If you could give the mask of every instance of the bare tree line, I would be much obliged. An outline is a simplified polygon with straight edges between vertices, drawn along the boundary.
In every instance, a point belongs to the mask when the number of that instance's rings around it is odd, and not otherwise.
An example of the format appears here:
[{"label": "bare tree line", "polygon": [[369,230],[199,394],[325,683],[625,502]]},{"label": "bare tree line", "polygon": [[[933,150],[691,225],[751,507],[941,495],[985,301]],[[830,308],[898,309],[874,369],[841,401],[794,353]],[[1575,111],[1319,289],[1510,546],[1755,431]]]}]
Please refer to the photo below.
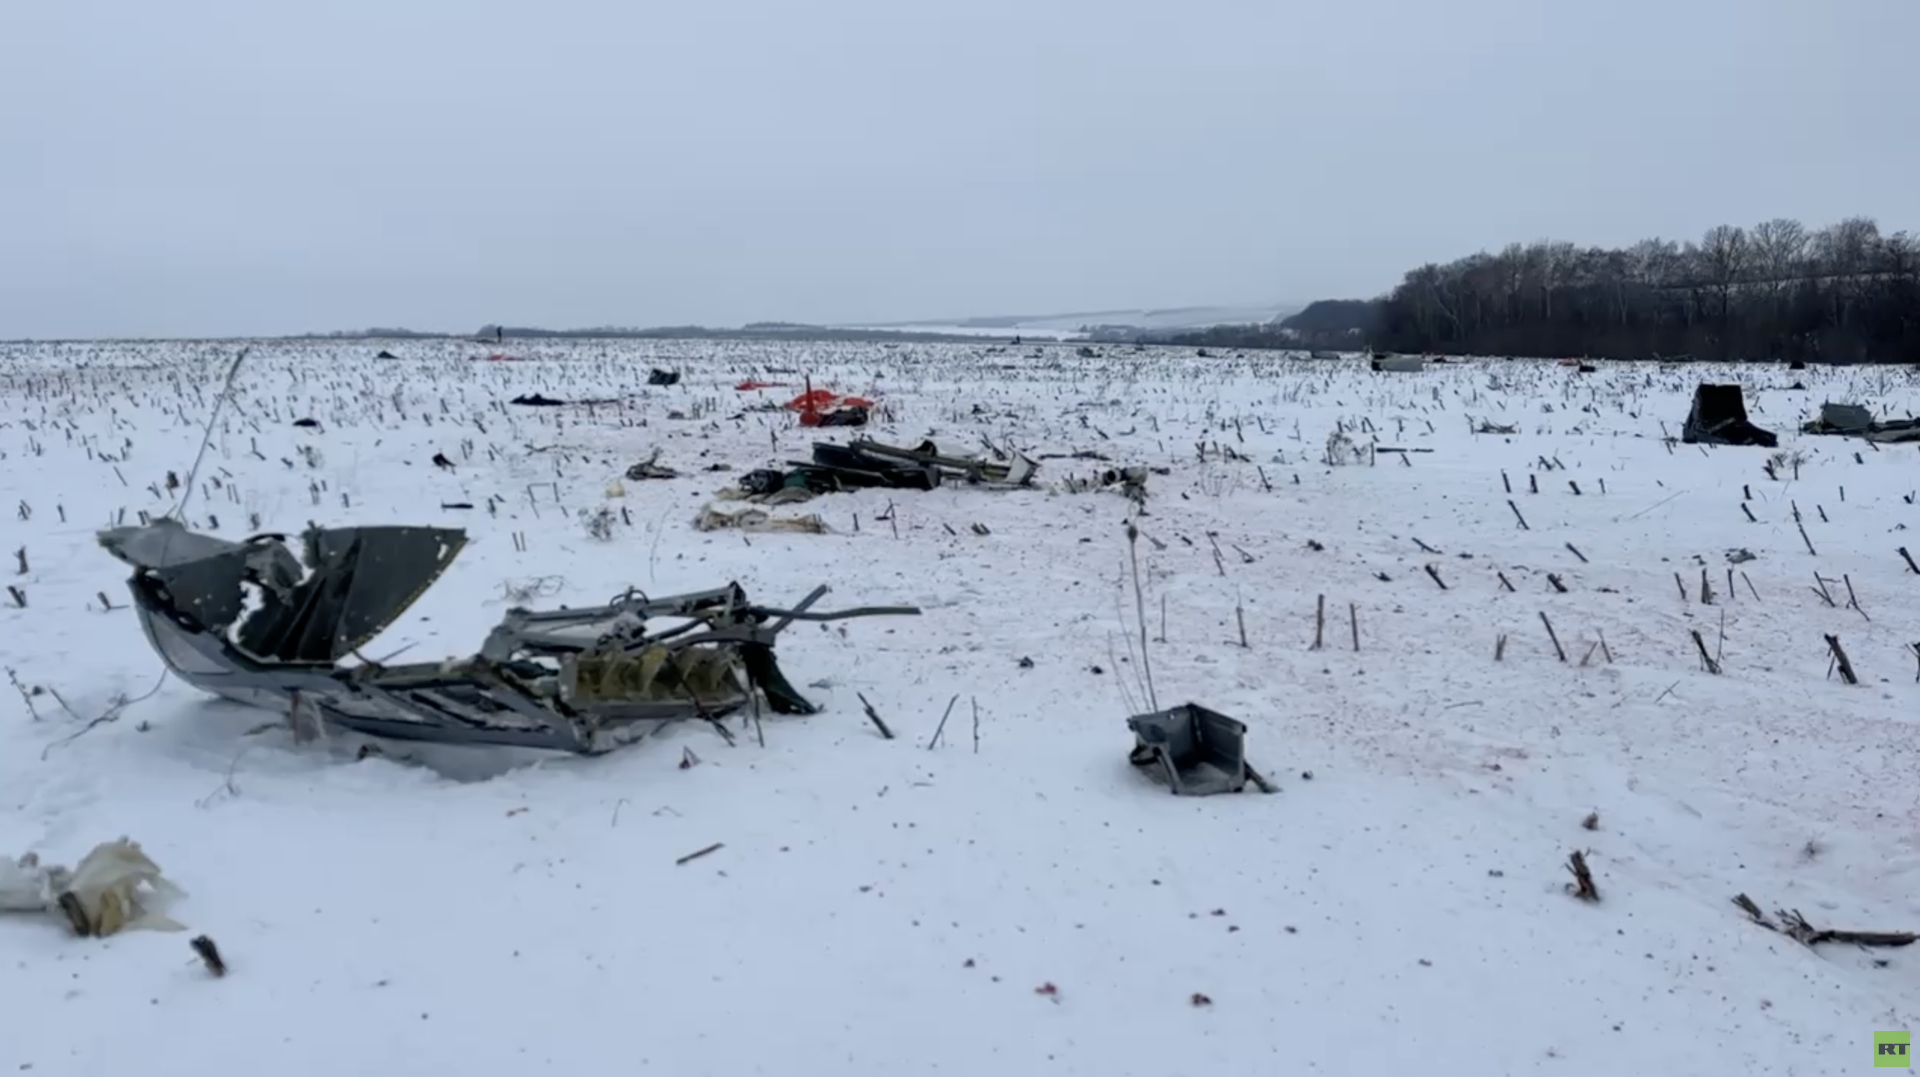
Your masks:
[{"label": "bare tree line", "polygon": [[1619,250],[1546,240],[1413,269],[1390,294],[1374,302],[1371,325],[1357,326],[1374,346],[1397,351],[1611,358],[1674,356],[1826,362],[1920,362],[1920,239],[1906,232],[1883,234],[1874,220],[1857,216],[1816,231],[1784,217],[1746,228],[1729,225],[1713,227],[1696,243],[1651,238]]},{"label": "bare tree line", "polygon": [[1694,357],[1819,362],[1920,362],[1920,238],[1904,231],[1885,235],[1871,218],[1854,217],[1816,231],[1788,218],[1765,221],[1751,228],[1725,225],[1710,229],[1698,243],[1649,238],[1622,250],[1538,240],[1411,270],[1390,293],[1372,300],[1320,300],[1277,324],[1217,327],[1145,341],[1232,348],[1372,348],[1421,353],[1629,359]]}]

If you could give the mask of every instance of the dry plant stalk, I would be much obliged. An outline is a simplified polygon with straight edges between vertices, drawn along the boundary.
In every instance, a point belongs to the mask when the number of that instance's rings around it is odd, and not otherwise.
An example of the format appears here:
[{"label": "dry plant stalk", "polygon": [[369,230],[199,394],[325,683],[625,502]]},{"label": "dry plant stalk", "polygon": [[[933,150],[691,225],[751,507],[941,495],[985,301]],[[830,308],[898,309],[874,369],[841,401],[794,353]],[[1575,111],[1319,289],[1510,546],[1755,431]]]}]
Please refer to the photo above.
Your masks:
[{"label": "dry plant stalk", "polygon": [[1718,663],[1705,645],[1704,640],[1699,630],[1693,628],[1690,632],[1691,637],[1695,643],[1705,669],[1712,674],[1719,674],[1721,670]]},{"label": "dry plant stalk", "polygon": [[878,714],[875,708],[866,698],[863,693],[855,693],[863,705],[866,717],[878,730],[885,739],[894,739],[894,734]]},{"label": "dry plant stalk", "polygon": [[1575,849],[1570,855],[1567,866],[1574,878],[1574,883],[1569,885],[1569,891],[1577,898],[1590,902],[1597,902],[1600,897],[1583,852]]},{"label": "dry plant stalk", "polygon": [[1838,671],[1843,681],[1850,686],[1859,684],[1858,678],[1846,653],[1842,648],[1836,635],[1828,634],[1824,638],[1830,650],[1834,666]]},{"label": "dry plant stalk", "polygon": [[1540,618],[1554,647],[1560,661],[1564,663],[1568,661],[1566,653],[1558,638],[1549,618],[1544,611],[1539,611]]},{"label": "dry plant stalk", "polygon": [[724,847],[724,843],[717,842],[678,858],[675,862],[676,866],[681,866],[708,855],[719,850]]},{"label": "dry plant stalk", "polygon": [[1142,586],[1137,552],[1138,528],[1132,520],[1128,520],[1126,533],[1129,544],[1129,554],[1133,588],[1136,601],[1136,617],[1140,639],[1142,665],[1150,710],[1159,711],[1148,648],[1149,644],[1145,613],[1144,591]]}]

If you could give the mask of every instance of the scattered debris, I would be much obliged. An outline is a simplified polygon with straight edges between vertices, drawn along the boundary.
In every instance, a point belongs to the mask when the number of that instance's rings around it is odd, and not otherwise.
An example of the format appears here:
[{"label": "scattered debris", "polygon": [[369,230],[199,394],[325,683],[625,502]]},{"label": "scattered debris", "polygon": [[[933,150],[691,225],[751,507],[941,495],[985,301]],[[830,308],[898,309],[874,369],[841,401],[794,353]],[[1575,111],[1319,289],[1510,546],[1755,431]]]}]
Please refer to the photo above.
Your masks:
[{"label": "scattered debris", "polygon": [[1809,946],[1830,942],[1869,946],[1896,948],[1910,945],[1920,939],[1920,935],[1913,932],[1870,932],[1813,928],[1797,910],[1780,910],[1775,913],[1780,923],[1770,920],[1746,894],[1740,892],[1731,901],[1746,913],[1752,922]]},{"label": "scattered debris", "polygon": [[[789,473],[768,469],[759,469],[743,475],[736,487],[717,492],[716,497],[723,500],[745,500],[756,504],[775,505],[802,503],[813,500],[821,491],[809,482],[809,473],[797,471]],[[837,489],[837,484],[827,483],[829,490]]]},{"label": "scattered debris", "polygon": [[679,473],[673,469],[657,463],[660,454],[657,450],[645,460],[631,465],[625,472],[625,478],[635,481],[671,479],[679,477]]},{"label": "scattered debris", "polygon": [[[1144,503],[1147,497],[1147,485],[1152,469],[1134,466],[1130,467],[1107,469],[1087,478],[1069,476],[1060,483],[1062,489],[1070,493],[1078,493],[1100,490],[1115,490],[1136,503]],[[1163,474],[1168,469],[1160,469]]]},{"label": "scattered debris", "polygon": [[821,414],[803,413],[801,422],[803,426],[825,427],[864,427],[870,422],[870,408],[857,406],[838,408]]},{"label": "scattered debris", "polygon": [[[545,611],[511,608],[472,657],[402,665],[339,665],[397,618],[446,571],[467,540],[458,529],[394,526],[308,529],[299,560],[276,534],[234,542],[198,533],[166,517],[149,524],[100,531],[100,545],[135,570],[128,583],[143,630],[167,667],[185,683],[236,702],[293,713],[295,707],[355,733],[403,741],[524,747],[594,754],[639,740],[670,723],[696,718],[715,723],[761,698],[777,714],[815,713],[780,672],[772,651],[777,635],[793,622],[919,613],[915,607],[870,607],[827,613],[809,612],[829,588],[820,585],[790,611],[753,605],[737,583],[706,592],[651,599],[630,589],[603,606]],[[247,590],[259,601],[251,610],[242,599]]]},{"label": "scattered debris", "polygon": [[773,533],[828,534],[829,529],[823,519],[816,514],[793,517],[776,517],[761,508],[745,508],[732,513],[722,511],[709,504],[695,517],[694,526],[698,531],[737,530],[749,533]]},{"label": "scattered debris", "polygon": [[810,388],[785,404],[784,409],[799,413],[801,425],[805,427],[855,427],[868,425],[873,401],[858,396],[842,396],[829,390]]},{"label": "scattered debris", "polygon": [[873,488],[932,490],[951,478],[976,485],[1017,486],[1029,484],[1038,467],[1030,458],[1015,453],[1007,464],[943,454],[931,440],[911,450],[865,440],[856,440],[846,445],[824,442],[814,443],[811,462],[789,462],[787,470],[758,469],[741,477],[738,495],[756,499],[768,498],[785,489],[804,490],[814,494]]},{"label": "scattered debris", "polygon": [[617,404],[621,401],[614,398],[600,398],[576,400],[567,400],[549,397],[537,392],[532,394],[524,394],[515,397],[508,402],[514,405],[536,407],[553,407],[573,405],[585,405],[589,406]]}]

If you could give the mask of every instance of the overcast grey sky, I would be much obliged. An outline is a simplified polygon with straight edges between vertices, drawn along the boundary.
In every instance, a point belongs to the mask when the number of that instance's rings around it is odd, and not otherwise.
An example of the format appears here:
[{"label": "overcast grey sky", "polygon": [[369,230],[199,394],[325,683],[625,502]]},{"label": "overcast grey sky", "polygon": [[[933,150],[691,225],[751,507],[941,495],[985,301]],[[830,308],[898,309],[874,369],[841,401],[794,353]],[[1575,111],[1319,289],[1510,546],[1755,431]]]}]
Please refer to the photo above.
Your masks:
[{"label": "overcast grey sky", "polygon": [[551,326],[845,322],[1374,295],[1415,264],[1543,236],[1610,245],[1785,214],[1816,224],[1865,213],[1891,231],[1920,224],[1920,0],[1319,0],[690,0],[674,3],[609,0],[4,0],[0,9],[0,336],[257,334],[397,325],[466,331],[488,322]]}]

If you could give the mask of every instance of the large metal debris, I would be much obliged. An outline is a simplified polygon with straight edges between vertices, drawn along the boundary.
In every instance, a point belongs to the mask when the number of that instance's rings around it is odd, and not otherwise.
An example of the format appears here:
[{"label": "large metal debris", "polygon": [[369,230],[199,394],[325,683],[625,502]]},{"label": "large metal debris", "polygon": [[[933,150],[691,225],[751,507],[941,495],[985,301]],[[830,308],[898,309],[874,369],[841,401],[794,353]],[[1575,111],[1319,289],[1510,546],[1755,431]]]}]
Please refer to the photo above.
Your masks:
[{"label": "large metal debris", "polygon": [[1374,352],[1370,356],[1370,369],[1375,372],[1419,372],[1426,369],[1427,363],[1423,356]]},{"label": "large metal debris", "polygon": [[[948,479],[956,479],[972,484],[1027,485],[1038,470],[1038,463],[1016,451],[1006,463],[991,462],[974,457],[957,456],[945,453],[933,442],[928,441],[910,450],[868,440],[854,440],[844,447],[856,460],[891,463],[895,465],[925,469]],[[816,461],[820,461],[823,449],[836,448],[823,443],[816,443],[814,451]]]},{"label": "large metal debris", "polygon": [[825,613],[810,610],[829,590],[821,585],[791,610],[752,605],[737,583],[706,592],[654,598],[629,590],[602,606],[542,612],[511,608],[472,658],[402,665],[339,664],[399,617],[444,573],[467,540],[462,530],[403,526],[309,529],[297,560],[276,534],[234,542],[190,531],[165,518],[150,525],[100,531],[100,545],[135,570],[128,583],[142,628],[168,668],[185,682],[217,696],[299,717],[304,713],[353,732],[405,741],[511,746],[597,753],[636,741],[674,721],[723,718],[762,697],[774,713],[814,713],[780,672],[772,651],[777,635],[794,622],[919,613],[914,607],[872,607]]},{"label": "large metal debris", "polygon": [[1252,776],[1246,760],[1244,744],[1247,725],[1237,720],[1192,702],[1166,710],[1130,717],[1127,722],[1137,739],[1129,760],[1135,766],[1155,769],[1175,795],[1197,796],[1242,791]]},{"label": "large metal debris", "polygon": [[1855,404],[1823,403],[1818,418],[1802,425],[1802,433],[1821,435],[1856,436],[1866,440],[1884,443],[1920,441],[1920,421],[1915,419],[1876,421],[1867,407]]},{"label": "large metal debris", "polygon": [[786,471],[764,469],[749,473],[739,481],[742,492],[759,498],[783,489],[803,489],[818,493],[870,488],[931,490],[950,480],[976,485],[1005,486],[1028,486],[1039,468],[1037,463],[1025,455],[1013,453],[1005,463],[945,453],[930,440],[910,449],[857,438],[845,445],[828,442],[814,443],[811,462],[790,462]]},{"label": "large metal debris", "polygon": [[1738,446],[1776,447],[1779,440],[1774,433],[1759,427],[1749,421],[1741,389],[1738,385],[1702,383],[1698,385],[1683,431],[1682,440],[1686,443],[1699,443]]}]

